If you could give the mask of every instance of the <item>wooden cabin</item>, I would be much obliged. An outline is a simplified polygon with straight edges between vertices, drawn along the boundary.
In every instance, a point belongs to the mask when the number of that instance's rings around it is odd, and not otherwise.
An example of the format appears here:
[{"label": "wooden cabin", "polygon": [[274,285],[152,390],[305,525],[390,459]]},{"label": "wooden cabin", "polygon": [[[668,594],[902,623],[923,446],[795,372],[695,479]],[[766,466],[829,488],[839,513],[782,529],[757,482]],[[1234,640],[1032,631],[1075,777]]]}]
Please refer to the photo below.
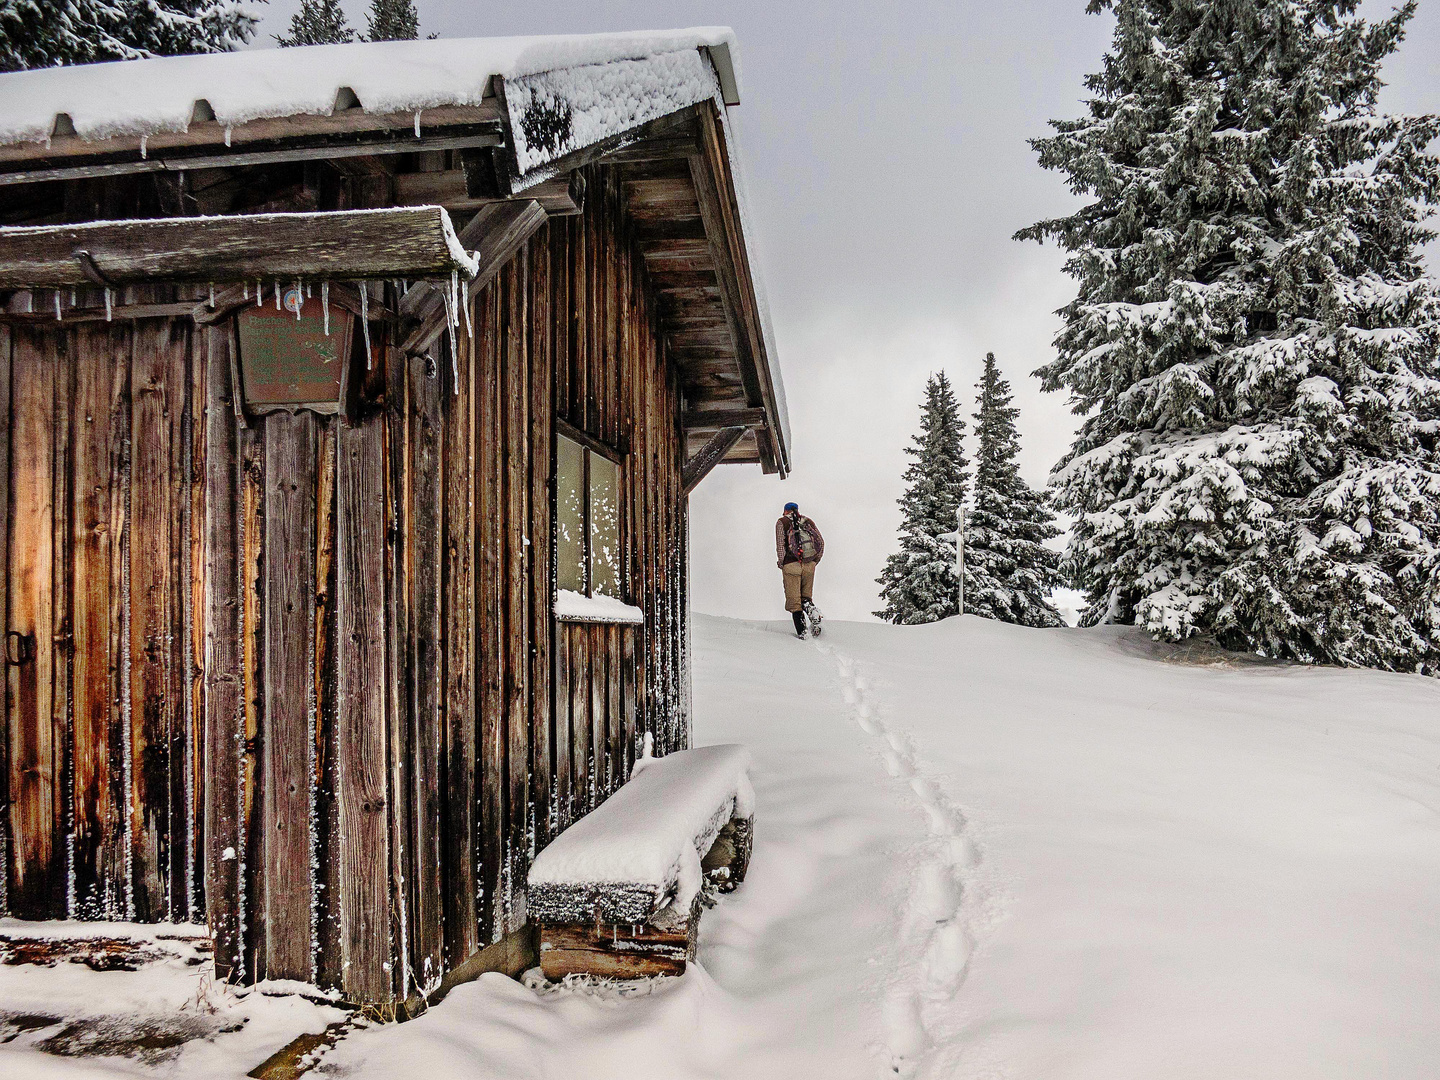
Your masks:
[{"label": "wooden cabin", "polygon": [[525,876],[538,849],[622,785],[647,738],[661,754],[690,745],[687,495],[717,463],[748,463],[784,477],[789,453],[783,393],[754,264],[728,108],[738,102],[727,34],[678,32],[557,39],[397,42],[148,60],[0,75],[0,554],[0,605],[6,620],[0,909],[19,918],[208,922],[219,971],[233,980],[293,979],[338,989],[347,1000],[401,1012],[463,975],[530,961]]}]

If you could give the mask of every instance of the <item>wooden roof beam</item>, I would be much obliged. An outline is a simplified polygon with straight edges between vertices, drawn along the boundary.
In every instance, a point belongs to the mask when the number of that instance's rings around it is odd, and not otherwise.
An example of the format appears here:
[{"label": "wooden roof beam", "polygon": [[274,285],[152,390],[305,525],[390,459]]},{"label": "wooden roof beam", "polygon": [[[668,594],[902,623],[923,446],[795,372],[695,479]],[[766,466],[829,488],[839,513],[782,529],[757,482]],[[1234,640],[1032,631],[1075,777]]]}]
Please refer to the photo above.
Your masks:
[{"label": "wooden roof beam", "polygon": [[439,205],[451,211],[472,211],[496,203],[518,199],[539,202],[551,216],[574,216],[582,212],[585,192],[584,174],[577,171],[543,182],[525,190],[517,196],[473,195],[467,190],[466,173],[462,168],[437,172],[402,173],[395,176],[395,205],[404,206]]},{"label": "wooden roof beam", "polygon": [[303,116],[257,120],[227,128],[214,122],[192,124],[187,132],[159,133],[145,137],[126,136],[88,142],[73,136],[54,138],[49,145],[36,143],[0,148],[0,185],[201,168],[224,168],[292,161],[319,160],[406,152],[498,146],[503,140],[503,126],[494,101],[475,106],[450,106],[421,111],[418,136],[416,113],[370,114],[358,109],[343,110],[328,116]]},{"label": "wooden roof beam", "polygon": [[0,229],[0,288],[55,288],[97,284],[109,287],[132,282],[225,283],[264,279],[295,280],[448,277],[456,269],[469,276],[450,246],[448,218],[441,208],[155,219]]},{"label": "wooden roof beam", "polygon": [[685,412],[682,417],[682,425],[687,431],[704,430],[717,430],[732,427],[748,428],[765,425],[767,421],[766,411],[762,408],[694,410]]}]

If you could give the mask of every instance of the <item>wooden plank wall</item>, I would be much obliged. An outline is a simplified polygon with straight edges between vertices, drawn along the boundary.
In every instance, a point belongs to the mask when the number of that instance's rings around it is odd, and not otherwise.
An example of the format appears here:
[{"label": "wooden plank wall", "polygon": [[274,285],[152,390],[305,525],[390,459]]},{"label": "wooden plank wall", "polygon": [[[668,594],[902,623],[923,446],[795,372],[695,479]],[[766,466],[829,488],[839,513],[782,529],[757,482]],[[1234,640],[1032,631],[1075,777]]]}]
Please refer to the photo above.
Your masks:
[{"label": "wooden plank wall", "polygon": [[194,333],[187,319],[53,329],[7,328],[0,340],[0,396],[9,393],[7,437],[15,452],[5,454],[6,516],[5,604],[11,661],[7,666],[5,769],[10,804],[6,874],[8,910],[29,916],[184,921],[204,916],[199,740],[200,638],[194,616],[203,585],[196,572],[205,512],[204,429],[194,423],[206,393],[206,367],[192,360]]},{"label": "wooden plank wall", "polygon": [[[525,878],[536,851],[626,781],[648,733],[661,753],[687,745],[681,402],[614,169],[591,167],[584,215],[553,219],[471,300],[471,319],[422,356],[403,357],[379,332],[356,423],[306,413],[240,418],[231,384],[234,333],[171,318],[54,328],[0,327],[0,404],[11,417],[0,452],[0,480],[9,488],[0,536],[1,602],[28,655],[9,666],[3,764],[8,910],[25,916],[211,920],[219,970],[235,978],[291,978],[340,987],[355,1001],[387,1002],[429,992],[447,970],[526,923]],[[555,417],[621,455],[626,597],[646,612],[645,626],[557,624],[553,617],[552,512]]]}]

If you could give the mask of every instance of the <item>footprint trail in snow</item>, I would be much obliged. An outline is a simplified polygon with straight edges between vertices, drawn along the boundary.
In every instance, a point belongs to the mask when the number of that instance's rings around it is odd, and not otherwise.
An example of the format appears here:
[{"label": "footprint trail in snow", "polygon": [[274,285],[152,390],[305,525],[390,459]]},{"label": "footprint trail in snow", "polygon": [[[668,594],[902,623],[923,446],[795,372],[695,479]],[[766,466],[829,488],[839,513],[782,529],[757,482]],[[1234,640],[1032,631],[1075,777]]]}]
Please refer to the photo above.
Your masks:
[{"label": "footprint trail in snow", "polygon": [[953,1000],[963,982],[974,942],[967,923],[966,871],[978,862],[978,852],[967,834],[965,816],[948,800],[936,781],[921,774],[915,744],[908,734],[883,720],[873,688],[851,657],[829,644],[816,643],[816,648],[834,662],[842,695],[860,729],[876,742],[884,768],[926,816],[929,835],[919,849],[900,926],[898,956],[881,1005],[887,1073],[913,1077],[936,1043],[928,1018]]}]

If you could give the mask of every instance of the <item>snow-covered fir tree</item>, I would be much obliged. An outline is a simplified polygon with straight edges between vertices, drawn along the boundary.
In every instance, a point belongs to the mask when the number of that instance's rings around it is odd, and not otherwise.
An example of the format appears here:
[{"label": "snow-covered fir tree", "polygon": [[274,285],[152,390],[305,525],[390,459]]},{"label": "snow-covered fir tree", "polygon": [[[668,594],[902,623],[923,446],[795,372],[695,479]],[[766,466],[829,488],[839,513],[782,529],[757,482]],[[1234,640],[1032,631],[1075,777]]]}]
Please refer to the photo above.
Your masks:
[{"label": "snow-covered fir tree", "polygon": [[0,0],[0,71],[13,71],[52,66],[231,50],[251,40],[258,17],[245,0]]},{"label": "snow-covered fir tree", "polygon": [[414,40],[418,38],[418,14],[413,0],[372,0],[371,8],[367,14],[368,31],[367,41]]},{"label": "snow-covered fir tree", "polygon": [[1377,111],[1381,61],[1396,50],[1416,6],[1408,2],[1382,21],[1363,21],[1353,0],[1091,0],[1090,10],[1114,9],[1118,24],[1101,72],[1089,78],[1088,116],[1053,123],[1056,135],[1034,141],[1044,168],[1061,170],[1088,204],[1072,216],[1033,225],[1018,237],[1057,240],[1069,253],[1066,269],[1079,283],[1078,297],[1063,309],[1057,359],[1038,372],[1048,390],[1068,390],[1084,423],[1054,476],[1063,503],[1077,518],[1064,568],[1089,595],[1084,622],[1136,622],[1171,640],[1199,632],[1273,656],[1434,672],[1440,669],[1440,300],[1421,260],[1427,219],[1440,191],[1440,163],[1426,149],[1437,134],[1437,118],[1385,116]]},{"label": "snow-covered fir tree", "polygon": [[292,15],[289,36],[275,35],[275,40],[282,47],[348,43],[355,40],[355,30],[349,26],[339,0],[302,0],[300,9]]},{"label": "snow-covered fir tree", "polygon": [[1049,627],[1065,625],[1063,618],[1047,597],[1060,585],[1059,554],[1044,543],[1059,535],[1044,494],[1036,491],[1020,476],[1016,459],[1020,445],[1015,421],[1020,411],[1013,406],[1010,383],[1001,375],[993,353],[988,352],[977,388],[977,411],[973,414],[975,439],[974,479],[965,535],[965,611],[984,617],[1028,626]]},{"label": "snow-covered fir tree", "polygon": [[949,378],[942,372],[929,377],[922,407],[920,432],[905,451],[912,459],[903,476],[907,488],[899,503],[903,513],[898,552],[890,556],[878,581],[885,607],[874,614],[893,623],[909,624],[931,622],[957,613],[957,588],[954,541],[939,538],[957,528],[957,510],[965,498],[968,472],[962,444],[965,426]]}]

